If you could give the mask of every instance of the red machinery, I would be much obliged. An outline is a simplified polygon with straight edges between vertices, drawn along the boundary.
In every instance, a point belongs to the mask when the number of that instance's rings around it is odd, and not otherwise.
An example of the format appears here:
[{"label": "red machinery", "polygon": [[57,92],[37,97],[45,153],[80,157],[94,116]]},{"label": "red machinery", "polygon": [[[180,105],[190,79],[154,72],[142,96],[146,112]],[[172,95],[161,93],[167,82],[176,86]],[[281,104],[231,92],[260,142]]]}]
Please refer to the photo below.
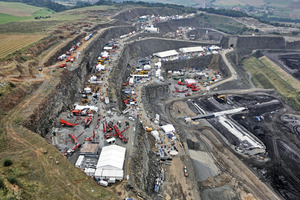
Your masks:
[{"label": "red machinery", "polygon": [[68,122],[63,119],[60,121],[60,122],[62,126],[74,127],[75,126],[79,124],[77,124]]},{"label": "red machinery", "polygon": [[84,120],[85,128],[88,127],[89,127],[90,123],[91,124],[93,117],[91,116],[87,117],[84,118],[85,122]]},{"label": "red machinery", "polygon": [[88,111],[91,109],[87,108],[84,108],[86,109],[78,110],[74,110],[73,109],[72,114],[78,116],[79,115],[84,116],[89,114],[92,113]]},{"label": "red machinery", "polygon": [[95,140],[95,131],[93,131],[93,136],[89,137],[88,136],[85,140],[87,141],[91,141],[92,139]]},{"label": "red machinery", "polygon": [[178,81],[177,84],[180,85],[184,85],[186,84],[180,81]]},{"label": "red machinery", "polygon": [[112,128],[107,125],[107,123],[103,123],[103,129],[104,135],[106,138],[110,138],[111,136],[110,131],[111,133]]},{"label": "red machinery", "polygon": [[200,89],[196,88],[192,88],[191,90],[194,92],[198,91]]},{"label": "red machinery", "polygon": [[187,88],[198,88],[198,86],[191,84],[187,84],[187,86],[186,84]]},{"label": "red machinery", "polygon": [[120,131],[117,125],[114,125],[114,128],[116,132],[116,134],[112,136],[117,136],[125,143],[129,142],[127,140],[123,135],[124,132],[129,129],[130,126],[129,126],[122,131],[120,133]]}]

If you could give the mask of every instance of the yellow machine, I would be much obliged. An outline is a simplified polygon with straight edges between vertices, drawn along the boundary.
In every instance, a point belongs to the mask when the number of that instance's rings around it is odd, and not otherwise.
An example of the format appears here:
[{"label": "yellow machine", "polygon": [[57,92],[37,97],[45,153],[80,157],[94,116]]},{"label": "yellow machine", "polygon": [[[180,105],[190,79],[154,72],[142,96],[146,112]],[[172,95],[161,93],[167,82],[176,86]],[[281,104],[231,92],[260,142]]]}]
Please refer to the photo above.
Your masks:
[{"label": "yellow machine", "polygon": [[220,95],[216,97],[218,98],[216,99],[220,99],[219,100],[224,102],[225,104],[227,102],[226,95]]},{"label": "yellow machine", "polygon": [[90,103],[90,100],[88,99],[82,99],[81,101],[83,104],[88,103]]}]

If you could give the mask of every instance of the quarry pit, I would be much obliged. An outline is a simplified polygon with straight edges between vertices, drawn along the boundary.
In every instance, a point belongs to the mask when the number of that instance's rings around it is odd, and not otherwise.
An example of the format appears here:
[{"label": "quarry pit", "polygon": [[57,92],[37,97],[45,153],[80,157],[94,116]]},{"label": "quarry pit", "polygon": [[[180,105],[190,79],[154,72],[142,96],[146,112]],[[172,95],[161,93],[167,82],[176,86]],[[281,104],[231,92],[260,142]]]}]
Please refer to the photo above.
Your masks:
[{"label": "quarry pit", "polygon": [[[242,59],[259,50],[285,70],[299,80],[298,52],[295,50],[300,47],[300,41],[290,42],[283,37],[253,36],[232,36],[217,30],[212,26],[199,23],[199,16],[167,21],[155,24],[160,28],[160,33],[146,33],[140,29],[141,24],[131,21],[146,12],[142,8],[130,12],[125,12],[115,17],[121,23],[112,27],[108,25],[82,50],[79,61],[75,64],[66,68],[54,90],[35,112],[26,119],[24,126],[42,136],[51,143],[75,165],[80,153],[80,147],[69,154],[68,150],[73,148],[75,141],[71,142],[70,133],[74,134],[82,146],[90,140],[101,148],[107,146],[106,123],[118,124],[120,131],[124,129],[125,142],[120,136],[116,137],[116,145],[125,148],[123,179],[110,186],[112,190],[120,193],[119,197],[124,199],[128,196],[140,197],[144,199],[202,199],[206,200],[217,199],[288,199],[292,200],[300,198],[300,175],[297,170],[300,160],[300,129],[300,115],[273,89],[252,88],[253,83],[241,65]],[[98,57],[111,41],[119,45],[116,51],[110,53],[110,59],[104,62],[106,70],[97,77],[101,83],[95,93],[99,93],[96,99],[91,93],[83,98],[83,91],[90,86],[91,77],[97,74]],[[85,100],[91,105],[100,108],[87,128],[84,123],[78,123],[83,118],[70,116],[72,106]],[[164,59],[155,55],[159,52],[174,50],[179,51],[183,48],[200,46],[205,49],[202,53],[180,54],[173,59]],[[135,79],[130,85],[130,78],[134,75],[144,77],[140,72],[133,74],[141,60],[149,60],[151,68],[147,78]],[[165,38],[171,33],[184,27],[194,26],[192,30],[184,32],[182,38]],[[161,126],[171,124],[175,127],[174,138],[162,133]],[[159,154],[173,144],[171,148],[178,153],[174,156],[170,156],[170,151],[166,151],[169,160]],[[134,97],[135,109],[129,110],[125,99]],[[72,124],[80,124],[73,127],[61,127],[61,119],[65,119]],[[160,131],[160,142],[147,130],[150,126],[152,131],[156,130]],[[86,164],[96,168],[97,158],[90,158]],[[186,79],[195,79],[196,83],[191,87],[187,87]],[[146,13],[154,16],[159,11],[151,10]],[[210,48],[215,46],[220,47],[214,54]],[[119,37],[135,31],[135,33],[125,38]],[[195,40],[190,40],[190,35],[196,35]],[[48,60],[50,68],[54,61]],[[285,53],[278,52],[285,48]],[[161,72],[156,76],[158,68]]]}]

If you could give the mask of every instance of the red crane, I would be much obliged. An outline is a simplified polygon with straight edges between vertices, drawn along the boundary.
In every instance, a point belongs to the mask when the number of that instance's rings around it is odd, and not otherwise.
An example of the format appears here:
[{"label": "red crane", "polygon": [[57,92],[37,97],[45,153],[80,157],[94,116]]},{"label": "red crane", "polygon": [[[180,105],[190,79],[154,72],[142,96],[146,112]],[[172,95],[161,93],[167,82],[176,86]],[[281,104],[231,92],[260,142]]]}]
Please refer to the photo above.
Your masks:
[{"label": "red crane", "polygon": [[93,140],[95,140],[95,129],[93,132],[93,136],[89,137],[86,138],[86,141],[91,141],[93,137]]},{"label": "red crane", "polygon": [[113,136],[117,136],[125,143],[129,142],[127,140],[123,135],[124,132],[129,129],[130,126],[129,126],[126,128],[121,132],[119,131],[121,130],[119,130],[117,125],[115,125],[113,126],[116,132],[117,133]]},{"label": "red crane", "polygon": [[68,122],[63,119],[60,121],[60,122],[62,126],[74,127],[75,126],[79,124],[73,123]]}]

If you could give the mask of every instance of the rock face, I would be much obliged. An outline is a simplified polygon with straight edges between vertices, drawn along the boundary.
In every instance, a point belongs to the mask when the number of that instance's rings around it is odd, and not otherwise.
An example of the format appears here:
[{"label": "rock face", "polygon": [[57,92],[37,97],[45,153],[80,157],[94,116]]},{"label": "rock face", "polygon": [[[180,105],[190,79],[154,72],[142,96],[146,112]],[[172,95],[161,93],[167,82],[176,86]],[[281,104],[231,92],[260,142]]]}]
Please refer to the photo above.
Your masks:
[{"label": "rock face", "polygon": [[143,57],[152,56],[155,52],[165,51],[173,49],[178,49],[183,47],[194,46],[202,46],[205,44],[185,41],[176,41],[157,39],[146,39],[144,40],[133,41],[128,44],[120,54],[118,64],[115,66],[113,66],[113,70],[111,74],[111,82],[113,86],[115,93],[117,97],[117,102],[119,106],[119,109],[123,109],[121,98],[121,91],[122,83],[125,83],[127,81],[126,78],[130,73],[130,67],[128,64],[132,59],[143,58]]},{"label": "rock face", "polygon": [[232,47],[236,47],[238,51],[237,52],[240,58],[247,55],[251,54],[253,50],[263,50],[261,49],[269,50],[273,50],[277,49],[280,50],[295,49],[299,49],[300,45],[300,41],[289,42],[285,40],[286,39],[282,37],[262,36],[239,36],[241,37],[235,36],[224,36],[221,41],[220,45],[224,47],[225,48]]},{"label": "rock face", "polygon": [[61,81],[50,94],[48,98],[44,99],[40,106],[38,108],[24,123],[25,127],[33,131],[38,133],[45,138],[46,135],[51,129],[55,124],[60,113],[68,109],[68,106],[74,103],[74,98],[78,90],[81,86],[81,82],[79,78],[69,71],[65,70],[62,74],[60,78]]},{"label": "rock face", "polygon": [[79,90],[83,85],[86,79],[87,74],[92,71],[94,64],[97,60],[97,58],[106,43],[111,39],[118,37],[123,34],[128,33],[134,28],[130,26],[124,26],[120,27],[111,28],[106,30],[100,35],[95,39],[95,42],[91,43],[82,54],[82,61],[79,63],[77,68],[72,71],[65,70],[60,77],[60,81],[55,87],[49,95],[47,99],[44,99],[43,103],[39,107],[24,123],[24,126],[37,133],[44,137],[55,124],[57,120],[57,116],[68,109],[69,105],[73,104],[75,100],[75,96]]},{"label": "rock face", "polygon": [[156,162],[156,155],[152,152],[151,147],[152,146],[147,134],[144,129],[142,124],[138,122],[136,128],[135,143],[134,148],[130,162],[130,185],[142,191],[136,192],[145,199],[152,199],[154,198],[153,194],[156,176],[158,170],[158,166]]}]

